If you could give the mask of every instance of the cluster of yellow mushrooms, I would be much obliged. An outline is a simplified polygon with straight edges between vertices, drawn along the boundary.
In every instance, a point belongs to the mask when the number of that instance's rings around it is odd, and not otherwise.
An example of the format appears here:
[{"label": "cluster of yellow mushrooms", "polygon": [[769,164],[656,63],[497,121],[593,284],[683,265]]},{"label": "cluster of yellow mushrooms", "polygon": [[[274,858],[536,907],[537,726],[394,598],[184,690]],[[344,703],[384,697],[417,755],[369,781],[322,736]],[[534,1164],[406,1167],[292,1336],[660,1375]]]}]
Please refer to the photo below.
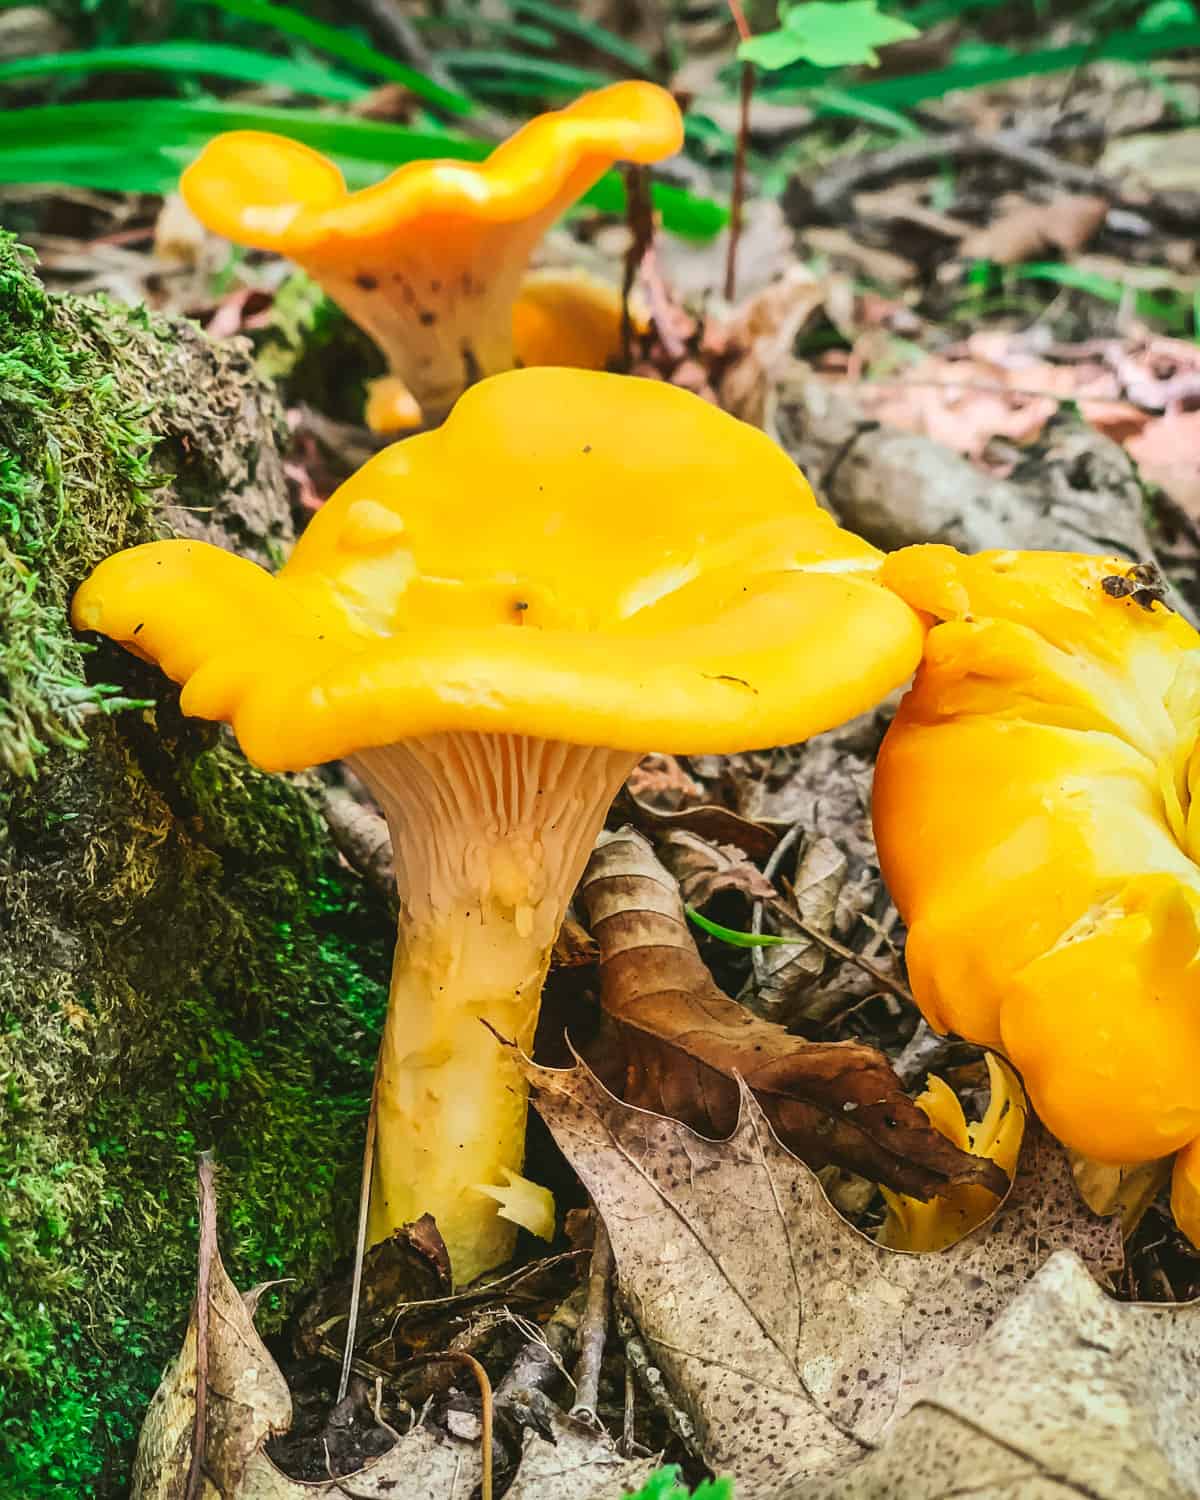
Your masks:
[{"label": "cluster of yellow mushrooms", "polygon": [[[1200,636],[1109,558],[999,551],[971,558],[932,544],[886,556],[833,522],[790,460],[762,433],[672,386],[592,369],[610,358],[621,311],[615,289],[524,278],[543,231],[616,161],[651,162],[679,149],[682,122],[671,98],[649,83],[605,89],[528,125],[482,164],[415,162],[366,192],[348,193],[334,165],[294,142],[242,132],[213,141],[183,178],[187,202],[216,231],[295,259],[381,344],[392,373],[370,394],[369,419],[383,429],[446,420],[372,458],[317,514],[277,576],[212,545],[169,539],[111,556],[78,590],[74,623],[114,638],[182,684],[185,712],[230,723],[250,760],[280,772],[344,757],[375,794],[391,826],[402,915],[380,1065],[371,1240],[427,1211],[434,1214],[462,1283],[509,1257],[517,1223],[546,1232],[550,1196],[522,1177],[527,1092],[513,1046],[530,1046],[554,935],[615,792],[643,752],[725,752],[802,740],[870,708],[917,673],[878,758],[873,809],[883,870],[906,923],[912,988],[927,1019],[993,1051],[993,1110],[970,1134],[953,1094],[935,1081],[922,1103],[940,1129],[1014,1164],[1024,1112],[1015,1068],[1041,1118],[1068,1146],[1106,1163],[1137,1163],[1176,1154],[1173,1202],[1181,1227],[1200,1243]],[[935,1249],[977,1205],[891,1200],[890,1242]]]}]

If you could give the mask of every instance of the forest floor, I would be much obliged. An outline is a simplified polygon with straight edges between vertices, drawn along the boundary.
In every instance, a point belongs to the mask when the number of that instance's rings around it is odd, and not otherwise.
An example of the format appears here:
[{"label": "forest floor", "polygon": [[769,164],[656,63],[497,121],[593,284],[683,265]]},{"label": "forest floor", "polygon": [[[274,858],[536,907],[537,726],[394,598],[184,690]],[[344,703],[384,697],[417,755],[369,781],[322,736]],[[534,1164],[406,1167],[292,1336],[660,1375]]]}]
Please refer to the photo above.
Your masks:
[{"label": "forest floor", "polygon": [[[985,1494],[1196,1495],[1200,1428],[1159,1414],[1200,1403],[1196,1340],[1200,1256],[1173,1226],[1162,1172],[1119,1173],[1068,1160],[1031,1117],[1012,1187],[983,1226],[940,1253],[908,1257],[880,1242],[889,1210],[873,1179],[821,1155],[822,1127],[789,1119],[775,1091],[740,1078],[721,1035],[721,1004],[746,1008],[787,1075],[784,1101],[813,1101],[827,1043],[878,1048],[910,1095],[935,1071],[979,1121],[997,1084],[980,1048],[930,1032],[906,987],[902,925],[880,877],[869,817],[871,767],[892,706],[803,745],[725,757],[646,757],[609,816],[642,880],[667,885],[700,917],[689,985],[658,1029],[633,1026],[607,965],[618,935],[590,933],[586,879],[556,951],[539,1034],[527,1174],[554,1187],[564,1226],[551,1249],[523,1235],[516,1266],[485,1286],[453,1290],[436,1239],[422,1223],[367,1253],[348,1394],[337,1400],[353,1260],[294,1298],[288,1321],[259,1345],[248,1308],[223,1275],[212,1214],[199,1218],[210,1292],[225,1328],[198,1378],[194,1340],[175,1369],[164,1421],[191,1422],[188,1391],[207,1381],[210,1416],[249,1461],[268,1453],[279,1486],[244,1493],[465,1497],[483,1480],[482,1445],[493,1443],[492,1493],[518,1500],[597,1500],[639,1489],[662,1462],[679,1464],[686,1482],[732,1475],[739,1496],[935,1496],[972,1474]],[[587,209],[550,234],[540,263],[584,266],[617,285],[628,275],[648,314],[629,368],[697,391],[776,436],[844,524],[886,548],[914,541],[1111,551],[1160,567],[1182,611],[1200,613],[1200,55],[1147,65],[1105,60],[924,99],[903,136],[764,96],[750,107],[745,204],[732,262],[729,229],[702,241]],[[201,227],[175,195],[0,184],[0,221],[36,251],[45,285],[189,317],[215,339],[246,338],[287,408],[286,470],[297,531],[380,443],[360,422],[361,391],[376,354],[287,262],[231,248]],[[728,20],[708,12],[697,20],[672,86],[729,134],[739,128]],[[389,897],[387,829],[351,778],[332,768],[324,784],[329,833],[349,871]],[[612,1063],[636,1046],[662,1079],[704,1078],[706,1105],[676,1119]],[[964,37],[948,20],[887,54],[890,73],[940,66]],[[679,174],[692,192],[727,202],[732,160],[693,149]],[[645,46],[650,6],[609,4],[601,15],[612,34]],[[408,119],[412,102],[390,85],[372,95],[373,118]],[[262,1395],[250,1418],[231,1416],[227,1393],[249,1372]],[[841,1083],[837,1107],[852,1110],[879,1078]],[[283,1371],[295,1414],[287,1434],[279,1423]],[[787,941],[745,946],[746,932]]]}]

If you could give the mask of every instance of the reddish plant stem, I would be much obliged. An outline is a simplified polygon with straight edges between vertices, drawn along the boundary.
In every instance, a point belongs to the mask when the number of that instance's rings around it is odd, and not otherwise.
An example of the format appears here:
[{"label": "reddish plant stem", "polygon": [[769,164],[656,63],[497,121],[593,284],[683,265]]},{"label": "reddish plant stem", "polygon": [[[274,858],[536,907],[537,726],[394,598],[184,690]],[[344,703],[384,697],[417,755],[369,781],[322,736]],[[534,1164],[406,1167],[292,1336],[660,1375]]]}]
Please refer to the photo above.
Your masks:
[{"label": "reddish plant stem", "polygon": [[[729,234],[725,271],[724,294],[726,300],[732,302],[736,295],[738,245],[742,226],[745,191],[746,161],[751,106],[754,84],[754,69],[752,64],[743,62],[740,78],[740,99],[739,120],[731,198]],[[740,0],[728,0],[729,9],[741,42],[750,40],[751,32]]]}]

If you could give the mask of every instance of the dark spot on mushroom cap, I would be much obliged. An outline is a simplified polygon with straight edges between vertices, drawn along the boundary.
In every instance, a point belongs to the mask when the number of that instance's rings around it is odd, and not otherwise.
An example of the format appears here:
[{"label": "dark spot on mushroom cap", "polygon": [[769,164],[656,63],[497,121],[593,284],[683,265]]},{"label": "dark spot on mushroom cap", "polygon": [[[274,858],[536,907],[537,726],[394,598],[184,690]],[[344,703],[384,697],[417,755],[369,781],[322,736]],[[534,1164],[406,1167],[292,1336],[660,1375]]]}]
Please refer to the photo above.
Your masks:
[{"label": "dark spot on mushroom cap", "polygon": [[367,272],[360,272],[354,278],[357,285],[364,290],[369,291],[377,289],[379,282],[377,277]]},{"label": "dark spot on mushroom cap", "polygon": [[133,635],[136,636],[144,627],[144,622],[140,622],[134,627]]},{"label": "dark spot on mushroom cap", "polygon": [[440,292],[442,285],[441,281],[437,279],[433,279],[430,283],[430,288],[432,292],[436,293]]},{"label": "dark spot on mushroom cap", "polygon": [[583,454],[589,454],[592,450],[592,445],[586,444],[582,449]]},{"label": "dark spot on mushroom cap", "polygon": [[430,326],[436,322],[436,314],[430,310],[426,309],[421,309],[418,314],[420,323],[424,326]]}]

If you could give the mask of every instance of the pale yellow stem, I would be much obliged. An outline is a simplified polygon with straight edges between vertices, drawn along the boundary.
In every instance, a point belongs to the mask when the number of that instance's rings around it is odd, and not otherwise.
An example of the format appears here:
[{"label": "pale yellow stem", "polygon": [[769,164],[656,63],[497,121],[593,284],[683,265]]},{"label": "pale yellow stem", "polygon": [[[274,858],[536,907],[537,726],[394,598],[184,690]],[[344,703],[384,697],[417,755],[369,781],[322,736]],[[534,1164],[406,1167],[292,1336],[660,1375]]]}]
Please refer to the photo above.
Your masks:
[{"label": "pale yellow stem", "polygon": [[464,1283],[510,1256],[517,1229],[483,1188],[503,1188],[523,1164],[527,1090],[511,1046],[530,1049],[553,940],[612,798],[637,758],[631,754],[508,735],[445,734],[362,752],[352,762],[384,809],[392,832],[401,915],[380,1067],[377,1140],[369,1235],[372,1244],[423,1213],[432,1213],[447,1244],[456,1281]]}]

